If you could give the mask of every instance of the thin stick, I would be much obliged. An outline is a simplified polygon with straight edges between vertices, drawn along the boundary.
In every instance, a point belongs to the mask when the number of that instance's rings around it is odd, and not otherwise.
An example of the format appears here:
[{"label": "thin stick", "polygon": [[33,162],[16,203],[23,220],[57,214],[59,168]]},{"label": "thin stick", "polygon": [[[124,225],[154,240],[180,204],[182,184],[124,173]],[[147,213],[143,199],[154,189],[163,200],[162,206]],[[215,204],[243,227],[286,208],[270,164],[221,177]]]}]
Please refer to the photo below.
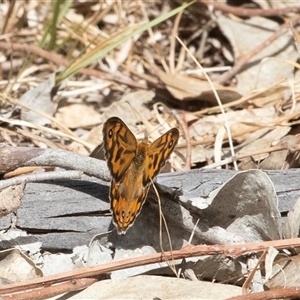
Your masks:
[{"label": "thin stick", "polygon": [[178,29],[179,25],[183,12],[183,10],[176,15],[173,27],[171,36],[170,37],[170,47],[169,64],[169,68],[171,73],[174,73],[175,71],[175,51],[176,41],[176,37],[178,33]]},{"label": "thin stick", "polygon": [[110,176],[106,162],[101,160],[58,149],[46,149],[23,147],[13,147],[1,144],[0,145],[0,169],[2,174],[16,169],[17,168],[27,166],[57,166],[62,168],[82,171],[87,174],[101,179],[105,181],[110,181]]},{"label": "thin stick", "polygon": [[200,2],[213,7],[216,10],[221,11],[225,13],[230,13],[240,17],[261,16],[267,17],[268,16],[281,16],[292,12],[299,13],[300,11],[300,7],[299,5],[295,6],[288,6],[280,8],[259,9],[255,9],[242,7],[236,7],[228,5],[210,1],[211,0],[197,0]]},{"label": "thin stick", "polygon": [[172,112],[180,126],[183,131],[186,141],[186,151],[185,164],[183,168],[183,170],[190,170],[191,166],[191,159],[192,155],[191,142],[190,136],[188,130],[188,128],[186,124],[174,109]]},{"label": "thin stick", "polygon": [[272,246],[278,249],[282,249],[300,247],[300,238],[294,238],[296,239],[276,240],[272,241],[225,245],[199,245],[197,246],[189,245],[179,250],[170,251],[162,253],[157,253],[145,256],[116,261],[105,264],[88,267],[53,275],[26,281],[0,286],[0,292],[1,296],[6,294],[20,292],[27,289],[42,288],[45,286],[79,278],[93,277],[101,274],[105,274],[113,271],[140,266],[151,264],[159,262],[164,262],[166,258],[170,259],[178,259],[201,256],[202,255],[216,255],[223,254],[229,257],[235,257],[255,252],[262,252]]},{"label": "thin stick", "polygon": [[[230,145],[231,155],[233,156],[235,155],[232,138],[229,124],[221,101],[218,95],[210,78],[205,71],[201,65],[196,59],[185,45],[178,36],[176,38],[189,54],[192,58],[197,66],[202,70],[207,80],[211,86],[216,99],[219,105],[222,115],[224,119],[224,125],[226,129],[228,137],[229,145]],[[233,162],[235,169],[238,170],[238,167],[236,162]]]},{"label": "thin stick", "polygon": [[268,148],[261,150],[256,151],[249,153],[244,153],[240,154],[238,153],[234,156],[218,162],[218,163],[211,164],[202,168],[203,169],[208,169],[215,168],[219,166],[225,165],[234,162],[232,161],[237,161],[241,159],[258,155],[266,153],[268,153],[285,150],[294,151],[299,151],[300,149],[300,145],[295,145],[291,146],[286,143],[284,143],[284,144]]},{"label": "thin stick", "polygon": [[[0,42],[0,50],[20,51],[24,53],[32,53],[44,58],[50,61],[55,63],[59,66],[63,65],[67,65],[71,62],[59,55],[53,52],[49,52],[43,49],[33,45],[22,44],[18,43]],[[133,87],[143,89],[148,89],[147,85],[131,79],[120,74],[115,75],[97,70],[88,68],[84,68],[78,71],[78,72],[85,75],[89,76],[93,76],[104,79],[121,83]]]},{"label": "thin stick", "polygon": [[249,60],[253,57],[259,53],[272,43],[282,35],[285,34],[291,25],[294,27],[299,23],[300,17],[299,15],[294,16],[291,21],[288,21],[283,24],[278,31],[277,31],[273,34],[257,47],[253,49],[244,55],[242,55],[236,59],[235,64],[231,70],[225,73],[219,77],[218,82],[219,84],[223,84],[227,82],[236,75]]},{"label": "thin stick", "polygon": [[90,149],[94,148],[93,147],[91,144],[86,142],[78,137],[69,135],[69,134],[50,128],[43,126],[38,125],[22,120],[13,119],[9,118],[1,117],[0,115],[0,121],[4,122],[8,122],[6,123],[19,126],[27,126],[25,127],[41,130],[42,132],[46,132],[51,134],[55,136],[58,136],[70,139],[71,140],[75,141],[85,146]]},{"label": "thin stick", "polygon": [[83,172],[81,171],[55,171],[53,172],[35,173],[16,177],[5,180],[0,181],[0,190],[10,186],[16,185],[20,184],[24,182],[26,183],[31,182],[38,182],[50,180],[73,179],[81,179]]}]

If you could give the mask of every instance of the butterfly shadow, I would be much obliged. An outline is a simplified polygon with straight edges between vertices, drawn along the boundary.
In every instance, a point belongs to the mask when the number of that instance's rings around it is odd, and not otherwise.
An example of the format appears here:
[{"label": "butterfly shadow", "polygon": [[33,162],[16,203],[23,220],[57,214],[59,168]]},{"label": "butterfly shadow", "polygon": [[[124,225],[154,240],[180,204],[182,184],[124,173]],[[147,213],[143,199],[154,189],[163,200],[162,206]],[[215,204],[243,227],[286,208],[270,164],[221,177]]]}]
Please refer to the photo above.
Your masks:
[{"label": "butterfly shadow", "polygon": [[110,183],[93,177],[89,177],[87,176],[86,178],[78,180],[55,180],[55,182],[51,181],[42,181],[45,183],[54,184],[57,186],[65,187],[65,188],[73,190],[76,192],[83,193],[93,198],[99,199],[104,202],[109,203],[109,187]]}]

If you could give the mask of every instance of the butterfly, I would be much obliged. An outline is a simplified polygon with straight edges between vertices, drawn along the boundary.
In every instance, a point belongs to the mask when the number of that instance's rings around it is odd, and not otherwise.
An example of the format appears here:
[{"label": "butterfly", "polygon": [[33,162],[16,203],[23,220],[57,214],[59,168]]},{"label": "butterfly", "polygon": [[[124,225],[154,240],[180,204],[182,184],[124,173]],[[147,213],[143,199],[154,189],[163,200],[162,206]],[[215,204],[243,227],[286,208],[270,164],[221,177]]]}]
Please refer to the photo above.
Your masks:
[{"label": "butterfly", "polygon": [[113,222],[119,234],[125,234],[129,227],[132,226],[144,203],[151,183],[158,174],[177,144],[179,137],[179,130],[176,128],[172,128],[151,144],[146,138],[138,140],[122,120],[117,117],[111,117],[104,123],[103,130],[103,142],[105,155],[111,175],[110,200],[112,215],[113,213]]}]

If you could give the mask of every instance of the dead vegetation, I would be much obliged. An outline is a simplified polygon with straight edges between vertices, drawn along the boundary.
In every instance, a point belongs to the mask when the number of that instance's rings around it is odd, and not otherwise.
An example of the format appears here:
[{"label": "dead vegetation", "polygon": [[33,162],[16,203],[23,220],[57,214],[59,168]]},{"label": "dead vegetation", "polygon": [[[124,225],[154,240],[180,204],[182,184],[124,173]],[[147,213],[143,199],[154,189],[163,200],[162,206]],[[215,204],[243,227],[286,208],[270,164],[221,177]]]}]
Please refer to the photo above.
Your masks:
[{"label": "dead vegetation", "polygon": [[[0,64],[1,68],[0,91],[1,110],[0,119],[0,162],[2,178],[0,182],[0,242],[1,298],[18,299],[21,291],[24,299],[42,299],[91,286],[78,297],[89,298],[97,291],[100,298],[130,298],[138,292],[140,298],[192,298],[201,293],[202,298],[231,299],[293,299],[299,297],[298,253],[299,245],[299,171],[290,169],[299,167],[299,42],[300,4],[290,1],[234,1],[230,4],[200,0],[186,4],[181,1],[75,1],[1,1],[0,6]],[[118,236],[111,225],[108,198],[109,173],[102,152],[102,124],[112,116],[119,116],[138,138],[146,136],[153,141],[174,126],[180,130],[179,142],[158,182],[159,197],[152,191],[145,208],[125,236]],[[166,288],[161,290],[150,274],[176,276],[173,283],[161,275],[161,281]],[[106,278],[121,278],[120,282],[103,280],[99,286],[91,284]],[[122,294],[115,292],[126,282],[128,290]],[[96,147],[97,159],[88,156]],[[165,216],[168,231],[159,215]],[[141,288],[130,290],[130,284]],[[147,274],[136,278],[124,277]],[[255,169],[279,171],[262,172]]]}]

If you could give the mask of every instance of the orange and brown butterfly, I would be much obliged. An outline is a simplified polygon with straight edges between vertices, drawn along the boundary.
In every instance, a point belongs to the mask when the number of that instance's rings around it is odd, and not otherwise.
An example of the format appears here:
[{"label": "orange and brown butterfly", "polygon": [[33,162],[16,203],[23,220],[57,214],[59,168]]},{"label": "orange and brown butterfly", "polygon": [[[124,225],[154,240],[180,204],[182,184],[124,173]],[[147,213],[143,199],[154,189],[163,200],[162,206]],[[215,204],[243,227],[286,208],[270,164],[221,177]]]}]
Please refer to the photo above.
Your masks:
[{"label": "orange and brown butterfly", "polygon": [[117,117],[111,117],[104,123],[103,130],[103,140],[105,155],[110,172],[112,177],[110,191],[111,210],[113,215],[113,222],[116,227],[119,234],[125,234],[129,227],[132,226],[142,207],[145,201],[151,182],[160,171],[174,149],[179,139],[179,132],[177,128],[172,128],[151,144],[146,138],[138,140],[122,120]]}]

